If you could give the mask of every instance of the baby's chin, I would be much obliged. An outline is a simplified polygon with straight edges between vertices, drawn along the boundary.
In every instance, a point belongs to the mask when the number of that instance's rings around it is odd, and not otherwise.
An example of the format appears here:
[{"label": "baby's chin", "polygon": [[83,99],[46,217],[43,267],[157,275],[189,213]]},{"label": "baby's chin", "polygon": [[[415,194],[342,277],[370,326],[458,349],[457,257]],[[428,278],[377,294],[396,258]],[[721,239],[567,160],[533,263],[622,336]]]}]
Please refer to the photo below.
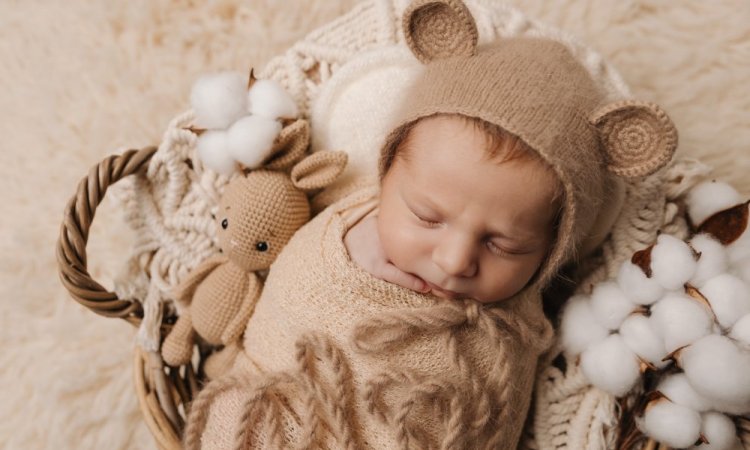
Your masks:
[{"label": "baby's chin", "polygon": [[469,299],[484,304],[488,304],[497,302],[503,300],[483,300],[469,294],[464,294],[445,290],[428,282],[428,286],[430,287],[430,291],[426,293],[442,299],[455,300],[462,300]]}]

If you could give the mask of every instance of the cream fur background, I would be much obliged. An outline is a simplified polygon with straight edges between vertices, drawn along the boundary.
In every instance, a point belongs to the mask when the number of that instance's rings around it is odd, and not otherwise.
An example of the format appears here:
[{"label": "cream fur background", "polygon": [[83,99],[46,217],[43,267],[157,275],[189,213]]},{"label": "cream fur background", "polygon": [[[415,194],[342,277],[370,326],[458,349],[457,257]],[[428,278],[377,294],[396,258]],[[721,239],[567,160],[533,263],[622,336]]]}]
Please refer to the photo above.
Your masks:
[{"label": "cream fur background", "polygon": [[[5,199],[0,220],[1,239],[0,258],[0,387],[0,447],[12,449],[47,448],[151,448],[155,445],[140,418],[131,381],[133,330],[129,325],[94,315],[70,299],[57,278],[54,251],[63,207],[88,168],[116,150],[157,143],[169,119],[186,108],[189,88],[198,75],[212,70],[256,68],[314,28],[349,10],[354,0],[215,1],[137,0],[115,2],[76,0],[5,0],[0,10],[0,189]],[[750,197],[750,27],[750,3],[746,0],[554,0],[510,0],[526,13],[570,32],[599,51],[617,66],[637,97],[658,102],[670,112],[680,131],[680,154],[698,157],[717,168],[716,176],[732,182]],[[107,201],[97,215],[89,246],[91,274],[109,287],[132,237]]]}]

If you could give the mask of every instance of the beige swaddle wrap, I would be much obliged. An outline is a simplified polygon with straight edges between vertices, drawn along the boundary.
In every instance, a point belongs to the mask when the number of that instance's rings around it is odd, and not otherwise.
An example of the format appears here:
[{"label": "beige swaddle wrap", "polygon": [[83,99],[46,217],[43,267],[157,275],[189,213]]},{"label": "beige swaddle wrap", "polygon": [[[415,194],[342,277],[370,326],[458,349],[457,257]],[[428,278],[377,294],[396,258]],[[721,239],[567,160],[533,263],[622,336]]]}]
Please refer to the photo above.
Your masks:
[{"label": "beige swaddle wrap", "polygon": [[263,293],[245,332],[244,350],[231,375],[208,385],[193,405],[186,435],[188,447],[200,439],[203,448],[274,448],[285,447],[394,449],[399,448],[516,448],[530,402],[538,356],[551,344],[552,328],[543,314],[540,296],[532,288],[496,305],[482,305],[472,300],[452,301],[421,294],[372,277],[350,260],[342,239],[347,229],[377,206],[377,187],[369,187],[352,194],[324,211],[296,234],[272,266]]}]

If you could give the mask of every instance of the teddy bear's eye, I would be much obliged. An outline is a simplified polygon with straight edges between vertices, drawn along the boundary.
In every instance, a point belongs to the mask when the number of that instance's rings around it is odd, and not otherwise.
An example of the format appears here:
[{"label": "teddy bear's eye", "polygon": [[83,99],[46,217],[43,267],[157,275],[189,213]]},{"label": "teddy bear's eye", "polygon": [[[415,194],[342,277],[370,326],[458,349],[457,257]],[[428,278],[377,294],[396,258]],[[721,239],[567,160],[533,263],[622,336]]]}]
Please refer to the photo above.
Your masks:
[{"label": "teddy bear's eye", "polygon": [[257,243],[256,244],[256,249],[261,252],[263,252],[267,251],[269,247],[267,243],[262,241]]},{"label": "teddy bear's eye", "polygon": [[226,230],[228,228],[229,222],[228,224],[228,219],[224,218],[221,223],[221,227]]}]

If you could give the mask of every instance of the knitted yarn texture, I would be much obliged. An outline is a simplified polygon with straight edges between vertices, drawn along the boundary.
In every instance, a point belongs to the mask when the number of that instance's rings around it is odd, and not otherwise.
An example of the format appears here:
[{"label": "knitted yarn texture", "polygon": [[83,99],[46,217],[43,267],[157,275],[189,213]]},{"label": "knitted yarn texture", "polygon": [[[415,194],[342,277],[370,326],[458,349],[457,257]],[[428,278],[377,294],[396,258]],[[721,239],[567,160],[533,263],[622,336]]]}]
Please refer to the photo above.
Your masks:
[{"label": "knitted yarn texture", "polygon": [[[363,189],[332,206],[299,230],[274,262],[259,301],[245,331],[244,355],[233,371],[234,382],[220,381],[217,389],[209,385],[193,406],[186,435],[188,448],[194,448],[202,434],[202,448],[272,448],[279,439],[287,445],[298,445],[310,438],[314,448],[463,448],[470,447],[515,449],[527,414],[539,355],[551,344],[552,327],[543,314],[539,292],[530,288],[501,303],[484,306],[472,300],[450,301],[418,293],[375,278],[350,261],[342,240],[347,229],[376,205],[377,187]],[[280,403],[280,411],[268,406],[273,397]],[[202,421],[206,421],[205,433],[201,433]]]}]

